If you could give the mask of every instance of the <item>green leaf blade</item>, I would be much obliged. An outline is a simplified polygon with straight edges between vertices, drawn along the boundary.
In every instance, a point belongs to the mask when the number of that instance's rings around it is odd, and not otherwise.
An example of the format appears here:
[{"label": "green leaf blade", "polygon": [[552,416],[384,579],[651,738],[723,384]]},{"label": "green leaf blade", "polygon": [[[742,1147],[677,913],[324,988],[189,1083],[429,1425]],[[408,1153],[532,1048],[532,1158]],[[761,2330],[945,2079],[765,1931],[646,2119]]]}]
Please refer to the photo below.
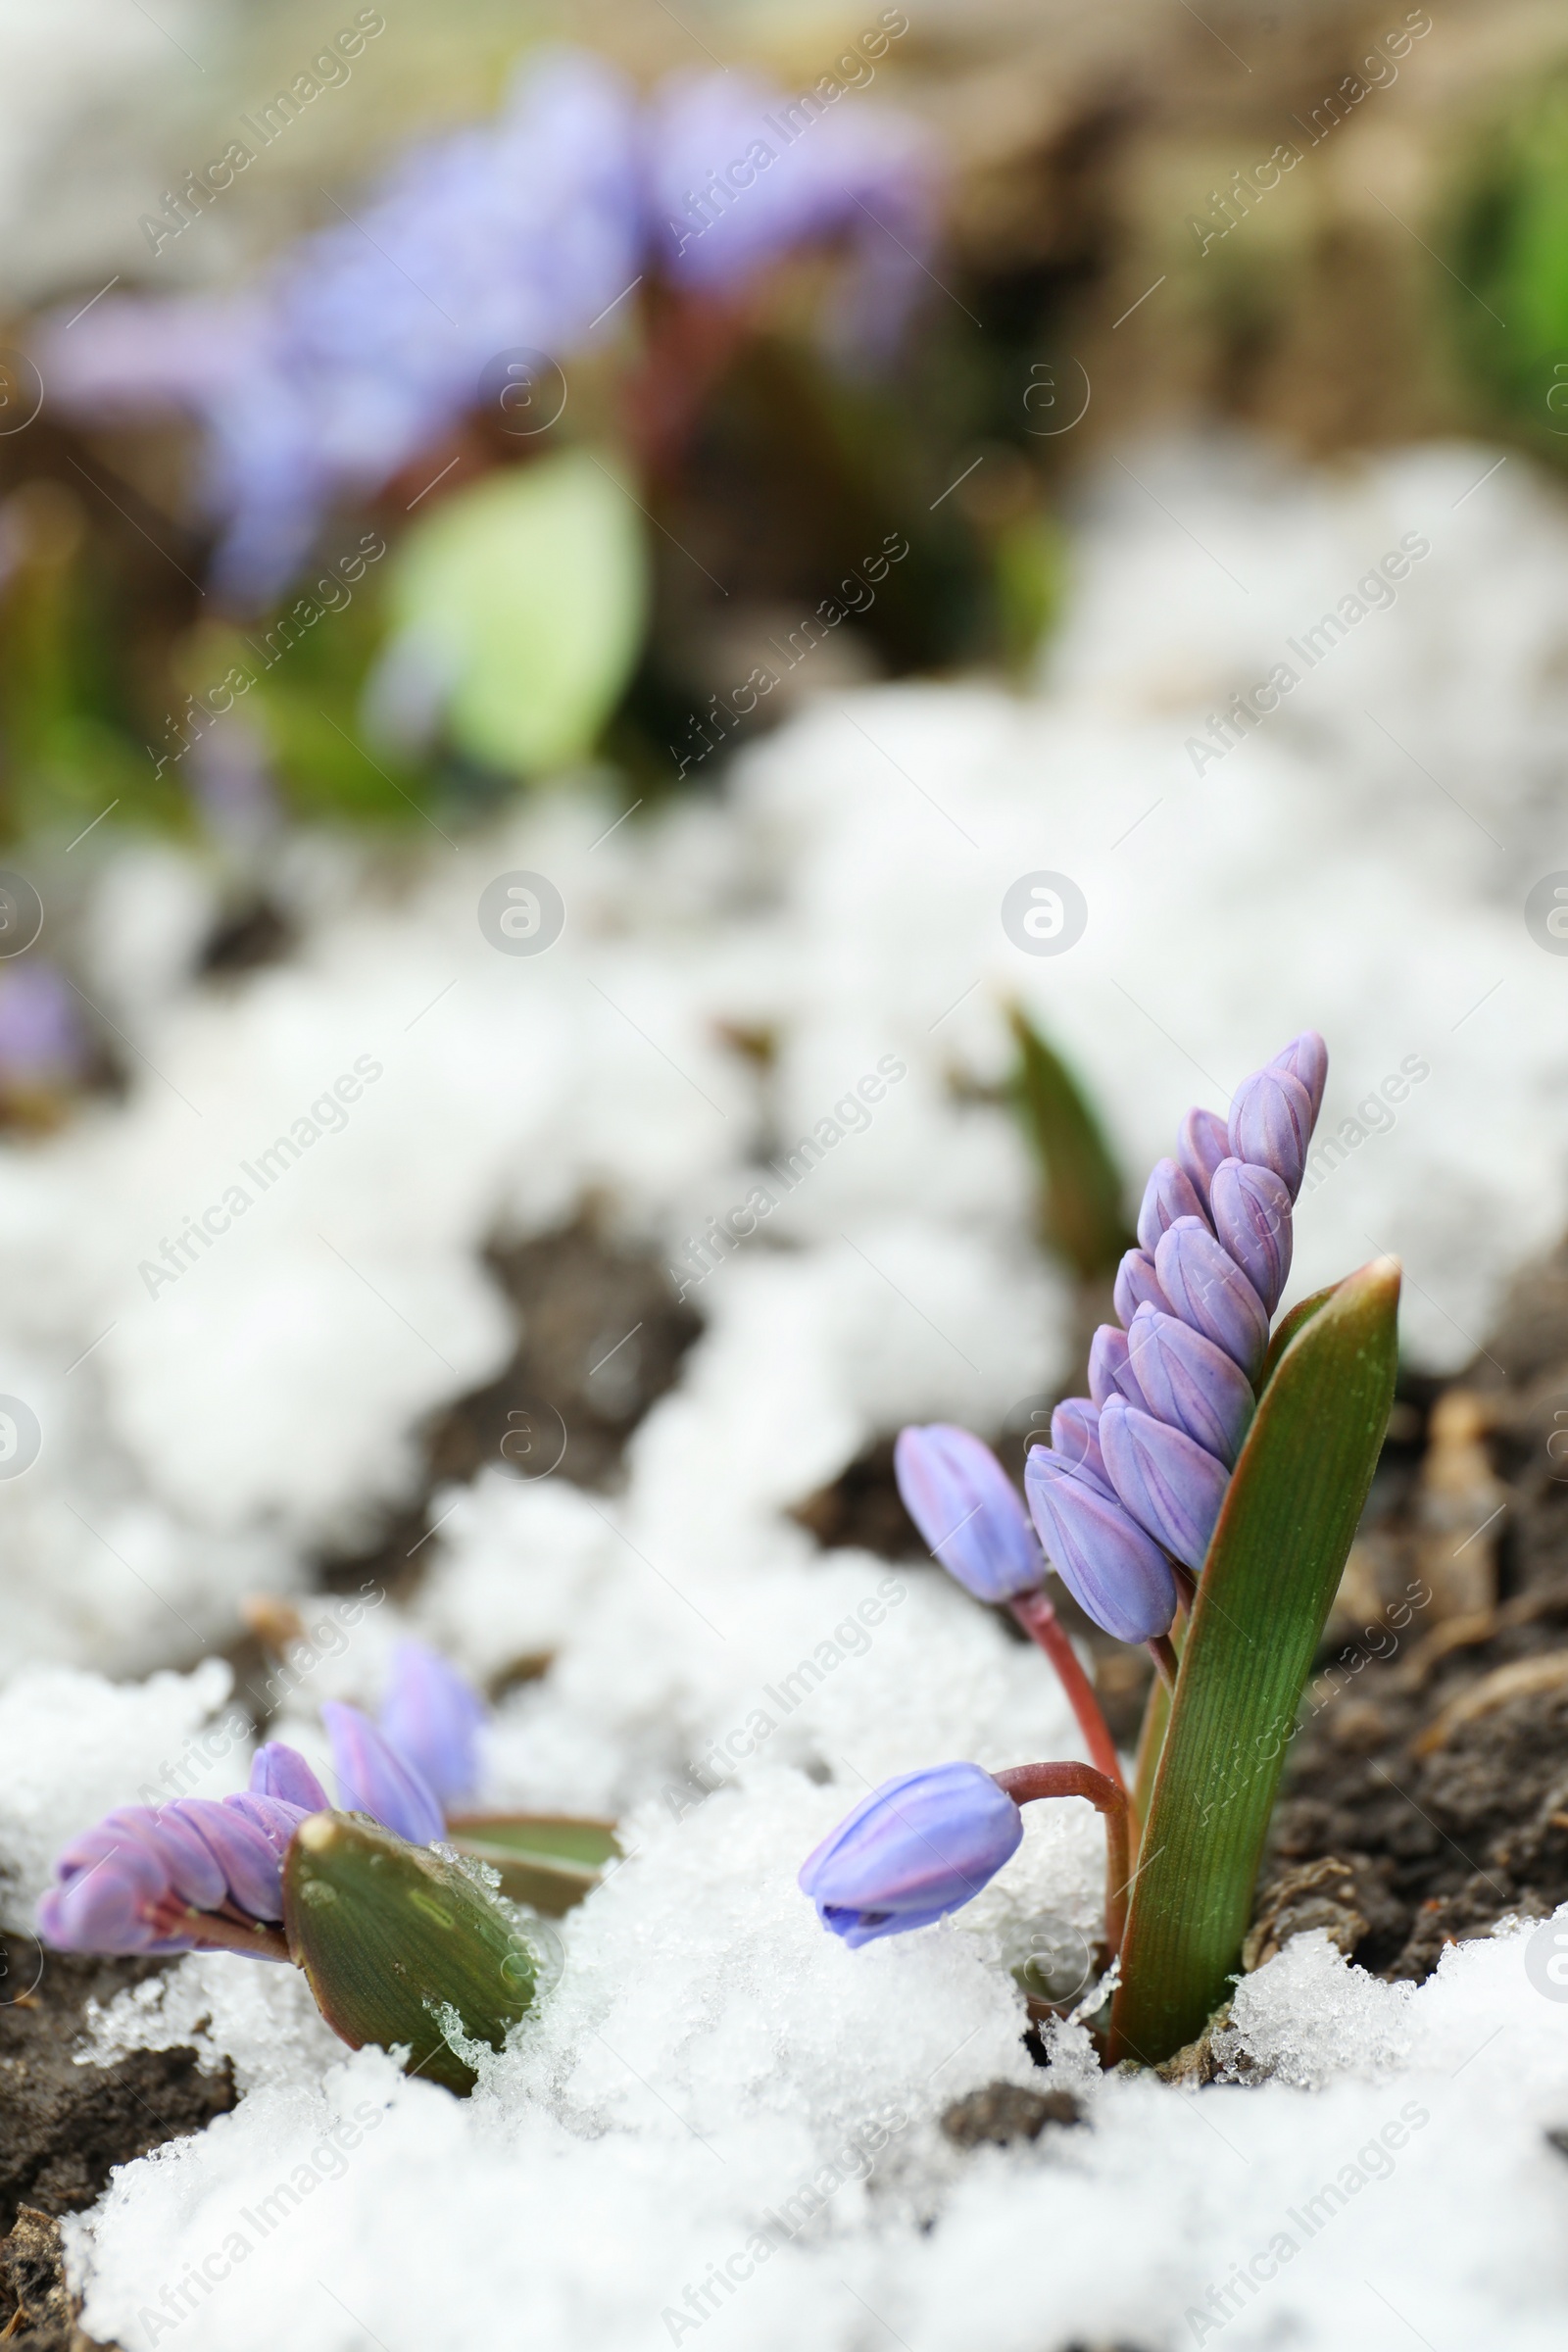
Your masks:
[{"label": "green leaf blade", "polygon": [[551,1917],[562,1916],[593,1890],[621,1851],[612,1823],[595,1818],[530,1814],[466,1814],[448,1817],[447,1838],[458,1850],[498,1870],[503,1892],[513,1901],[524,1903]]},{"label": "green leaf blade", "polygon": [[1013,1082],[1014,1097],[1041,1168],[1041,1225],[1044,1239],[1085,1282],[1112,1275],[1124,1250],[1137,1243],[1124,1214],[1122,1178],[1100,1124],[1080,1084],[1020,1008],[1013,1006],[1008,1017],[1020,1053]]},{"label": "green leaf blade", "polygon": [[1382,1258],[1349,1277],[1300,1322],[1279,1358],[1234,1474],[1204,1565],[1152,1792],[1125,1939],[1108,2056],[1157,2064],[1200,2034],[1238,1965],[1259,1858],[1301,1694],[1378,1459],[1392,1402],[1396,1365],[1397,1265]]}]

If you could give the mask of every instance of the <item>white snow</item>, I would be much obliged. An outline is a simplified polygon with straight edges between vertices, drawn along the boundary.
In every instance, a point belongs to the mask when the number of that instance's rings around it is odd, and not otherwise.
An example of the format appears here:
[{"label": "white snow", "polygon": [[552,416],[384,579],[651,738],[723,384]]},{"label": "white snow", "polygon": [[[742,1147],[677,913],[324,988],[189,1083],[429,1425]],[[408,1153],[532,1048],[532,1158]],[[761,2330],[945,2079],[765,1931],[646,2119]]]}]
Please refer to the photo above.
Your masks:
[{"label": "white snow", "polygon": [[[1324,1120],[1345,1153],[1302,1197],[1298,1292],[1392,1247],[1407,1257],[1406,1347],[1429,1366],[1466,1361],[1511,1271],[1568,1222],[1567,969],[1526,932],[1524,897],[1562,855],[1552,806],[1568,690],[1568,522],[1524,460],[1475,446],[1402,454],[1329,475],[1196,446],[1127,453],[1084,506],[1073,613],[1034,693],[946,682],[835,692],[738,761],[727,795],[624,822],[601,777],[576,778],[455,848],[434,836],[395,861],[340,841],[295,844],[288,878],[308,935],[290,962],[205,990],[148,952],[149,898],[189,958],[214,878],[171,851],[101,878],[83,913],[95,997],[128,1041],[130,1091],[44,1144],[0,1150],[0,1388],[38,1412],[40,1458],[0,1487],[0,1853],[20,1919],[58,1844],[165,1767],[227,1698],[222,1669],[111,1685],[229,1641],[244,1591],[298,1589],[314,1547],[362,1536],[416,1484],[424,1417],[497,1372],[514,1339],[484,1247],[548,1231],[591,1195],[614,1230],[683,1263],[706,1331],[633,1439],[613,1494],[489,1470],[433,1499],[426,1579],[406,1612],[380,1601],[318,1648],[278,1729],[318,1752],[318,1698],[376,1699],[390,1641],[412,1629],[480,1675],[551,1655],[501,1706],[485,1748],[489,1795],[625,1817],[632,1856],[566,1925],[564,1980],[467,2105],[330,2041],[287,1970],[194,1959],[116,2013],[111,2032],[231,2055],[248,2093],[235,2114],[127,2169],[74,2233],[93,2330],[137,2351],[163,2340],[317,2351],[476,2339],[602,2352],[686,2340],[858,2352],[894,2332],[914,2352],[1038,2352],[1075,2340],[1324,2347],[1546,2343],[1560,2328],[1562,2159],[1541,2134],[1568,2118],[1565,2019],[1525,1978],[1517,1937],[1461,1947],[1419,1991],[1375,1984],[1306,1938],[1242,1988],[1235,2031],[1273,2079],[1192,2093],[1093,2074],[1080,2036],[1060,2040],[1052,2079],[1087,2086],[1093,2129],[961,2156],[935,2130],[949,2101],[997,2076],[1033,2081],[1004,1952],[1094,1922],[1102,1846],[1087,1806],[1034,1807],[1023,1851],[984,1898],[946,1928],[850,1954],[817,1928],[793,1874],[827,1825],[885,1774],[957,1755],[1000,1766],[1077,1745],[1046,1667],[928,1569],[818,1549],[786,1509],[906,1417],[997,1424],[1063,1373],[1068,1298],[1034,1252],[1029,1160],[1004,1108],[976,1095],[1006,1068],[1005,1001],[1022,998],[1092,1088],[1135,1185],[1192,1100],[1212,1103],[1299,1027],[1321,1026],[1335,1055]],[[1248,741],[1196,774],[1188,740],[1409,533],[1431,548]],[[1413,2103],[1427,2118],[1222,2327],[1207,2297]],[[537,958],[496,954],[475,919],[483,886],[514,868],[547,873],[568,907],[563,938]],[[1061,957],[1026,956],[1000,924],[1004,890],[1039,869],[1068,872],[1090,906],[1085,937]],[[163,2302],[301,2164],[311,2179],[228,2280]],[[701,2283],[801,2197],[818,2210],[704,2315]],[[688,1246],[767,1182],[778,1205],[699,1282]],[[777,1035],[770,1078],[725,1041],[726,1026]],[[164,1245],[217,1205],[184,1269],[158,1279]],[[823,1153],[788,1190],[775,1170],[813,1132]],[[368,2106],[340,2175],[323,2132]]]}]

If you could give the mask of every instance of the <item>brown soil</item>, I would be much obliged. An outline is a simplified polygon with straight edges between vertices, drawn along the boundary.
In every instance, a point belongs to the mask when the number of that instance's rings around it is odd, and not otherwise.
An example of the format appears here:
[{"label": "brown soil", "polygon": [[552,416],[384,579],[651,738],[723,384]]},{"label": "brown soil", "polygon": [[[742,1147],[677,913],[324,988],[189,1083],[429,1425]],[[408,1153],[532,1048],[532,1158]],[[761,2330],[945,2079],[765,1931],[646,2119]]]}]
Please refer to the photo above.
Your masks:
[{"label": "brown soil", "polygon": [[90,1999],[106,2005],[120,1990],[157,1972],[157,1963],[46,1954],[26,1936],[0,1936],[5,1963],[4,1987],[18,1988],[0,2009],[0,2235],[12,2228],[22,2204],[55,2217],[88,2205],[106,2185],[112,2168],[196,2128],[236,2103],[229,2073],[203,2075],[191,2049],[131,2052],[109,2069],[76,2065],[74,2054],[81,2045],[84,2008]]}]

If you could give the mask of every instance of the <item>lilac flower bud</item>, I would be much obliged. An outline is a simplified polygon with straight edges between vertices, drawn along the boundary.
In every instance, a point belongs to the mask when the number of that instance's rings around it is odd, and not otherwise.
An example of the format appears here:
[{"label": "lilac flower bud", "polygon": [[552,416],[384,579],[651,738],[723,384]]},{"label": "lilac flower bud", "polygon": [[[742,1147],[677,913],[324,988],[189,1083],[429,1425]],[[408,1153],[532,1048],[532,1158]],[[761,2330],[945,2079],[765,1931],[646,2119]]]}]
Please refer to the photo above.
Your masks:
[{"label": "lilac flower bud", "polygon": [[1142,1406],[1147,1402],[1129,1362],[1128,1340],[1125,1332],[1113,1326],[1102,1325],[1096,1331],[1090,1351],[1088,1373],[1092,1400],[1096,1406],[1102,1406],[1110,1396],[1120,1395],[1127,1400]]},{"label": "lilac flower bud", "polygon": [[320,1711],[328,1734],[340,1801],[345,1808],[367,1812],[413,1844],[428,1844],[442,1838],[445,1825],[439,1802],[420,1771],[396,1752],[371,1721],[360,1709],[341,1702],[324,1701]]},{"label": "lilac flower bud", "polygon": [[1143,1642],[1168,1631],[1176,1610],[1176,1588],[1170,1565],[1158,1546],[1114,1498],[1043,1447],[1035,1447],[1026,1459],[1025,1484],[1038,1531],[1054,1566],[1085,1612],[1114,1637],[1128,1642]]},{"label": "lilac flower bud", "polygon": [[1257,1293],[1209,1229],[1197,1220],[1181,1219],[1161,1238],[1156,1254],[1156,1273],[1175,1315],[1216,1343],[1252,1379],[1261,1365],[1268,1339],[1268,1315]]},{"label": "lilac flower bud", "polygon": [[102,1826],[143,1845],[159,1864],[166,1880],[182,1901],[197,1909],[216,1910],[228,1897],[227,1880],[212,1850],[193,1825],[180,1817],[175,1802],[160,1809],[137,1806],[122,1808],[108,1815]]},{"label": "lilac flower bud", "polygon": [[1205,1202],[1176,1160],[1166,1157],[1157,1162],[1148,1181],[1138,1218],[1137,1235],[1144,1251],[1152,1258],[1163,1232],[1180,1216],[1195,1216],[1206,1221]]},{"label": "lilac flower bud", "polygon": [[1098,1432],[1099,1408],[1085,1398],[1068,1398],[1058,1404],[1053,1412],[1051,1426],[1051,1450],[1071,1470],[1101,1487],[1107,1495],[1113,1493],[1101,1450]]},{"label": "lilac flower bud", "polygon": [[1211,1214],[1217,1238],[1256,1290],[1270,1314],[1277,1305],[1289,1275],[1293,1247],[1292,1197],[1285,1181],[1271,1169],[1230,1157],[1216,1170],[1211,1190]]},{"label": "lilac flower bud", "polygon": [[1209,1339],[1179,1319],[1146,1306],[1137,1313],[1129,1337],[1130,1354],[1151,1412],[1158,1421],[1182,1431],[1227,1466],[1233,1465],[1256,1406],[1251,1387],[1234,1361]]},{"label": "lilac flower bud", "polygon": [[1306,1090],[1309,1099],[1311,1125],[1315,1126],[1321,1107],[1328,1067],[1328,1054],[1325,1042],[1318,1032],[1308,1031],[1301,1034],[1271,1059],[1269,1067],[1296,1077]]},{"label": "lilac flower bud", "polygon": [[222,1800],[225,1805],[259,1831],[281,1864],[299,1825],[316,1807],[308,1808],[250,1791],[232,1795]]},{"label": "lilac flower bud", "polygon": [[979,1765],[960,1762],[901,1775],[876,1788],[812,1852],[800,1871],[798,1884],[813,1902],[822,1925],[852,1947],[932,1923],[974,1897],[1017,1848],[1023,1835],[1018,1806]]},{"label": "lilac flower bud", "polygon": [[1110,1401],[1100,1417],[1102,1451],[1120,1501],[1145,1530],[1195,1572],[1200,1569],[1228,1484],[1226,1467],[1178,1428],[1172,1428],[1117,1398]]},{"label": "lilac flower bud", "polygon": [[1257,1071],[1243,1081],[1234,1098],[1228,1131],[1231,1156],[1274,1170],[1285,1182],[1293,1201],[1299,1189],[1313,1123],[1310,1096],[1302,1082],[1276,1068]]},{"label": "lilac flower bud", "polygon": [[259,1748],[253,1758],[249,1786],[251,1791],[311,1812],[329,1809],[330,1799],[301,1753],[283,1742],[271,1741]]},{"label": "lilac flower bud", "polygon": [[1178,1145],[1180,1165],[1206,1207],[1210,1180],[1214,1169],[1231,1151],[1226,1120],[1215,1113],[1202,1107],[1195,1107],[1188,1112],[1181,1128]]},{"label": "lilac flower bud", "polygon": [[[238,1810],[241,1799],[225,1800],[181,1798],[162,1810],[164,1819],[172,1814],[195,1831],[217,1861],[237,1907],[257,1920],[277,1921],[282,1918],[281,1852],[258,1825]],[[269,1801],[252,1798],[252,1804]]]},{"label": "lilac flower bud", "polygon": [[441,1656],[417,1642],[403,1642],[394,1652],[391,1680],[379,1715],[380,1728],[391,1745],[420,1772],[444,1807],[450,1809],[473,1791],[478,1776],[477,1751],[478,1733],[488,1717],[484,1702],[469,1682]]},{"label": "lilac flower bud", "polygon": [[937,1424],[904,1428],[895,1446],[895,1475],[905,1506],[935,1557],[976,1599],[999,1604],[1041,1586],[1045,1568],[1034,1533],[1017,1493],[991,1449],[970,1433],[953,1425]]},{"label": "lilac flower bud", "polygon": [[1124,1326],[1130,1327],[1139,1305],[1148,1302],[1166,1314],[1170,1311],[1169,1303],[1159,1286],[1152,1254],[1141,1248],[1124,1252],[1115,1279],[1113,1297],[1116,1313]]},{"label": "lilac flower bud", "polygon": [[57,1884],[40,1898],[36,1916],[41,1936],[57,1950],[127,1954],[186,1949],[188,1938],[161,1936],[155,1916],[161,1904],[168,1906],[172,1890],[164,1867],[141,1838],[115,1824],[112,1816],[73,1842],[56,1860]]}]

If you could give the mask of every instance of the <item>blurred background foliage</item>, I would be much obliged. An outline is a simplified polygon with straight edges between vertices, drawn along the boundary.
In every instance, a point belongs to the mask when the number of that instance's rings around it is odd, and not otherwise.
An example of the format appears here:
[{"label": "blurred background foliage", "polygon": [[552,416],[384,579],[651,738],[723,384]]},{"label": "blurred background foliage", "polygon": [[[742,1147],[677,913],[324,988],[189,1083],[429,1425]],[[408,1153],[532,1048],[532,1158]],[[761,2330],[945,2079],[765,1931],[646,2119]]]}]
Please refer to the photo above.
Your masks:
[{"label": "blurred background foliage", "polygon": [[[1136,429],[1239,419],[1320,455],[1437,433],[1480,432],[1562,459],[1568,439],[1568,18],[1529,0],[1420,9],[1304,0],[1191,11],[1147,2],[783,8],[766,0],[522,10],[472,0],[342,11],[329,69],[318,11],[284,0],[176,0],[133,29],[106,0],[64,0],[53,25],[0,9],[13,61],[0,267],[0,828],[46,861],[94,827],[93,858],[131,827],[179,835],[231,877],[230,954],[264,950],[269,857],[299,821],[415,838],[592,767],[632,803],[719,788],[729,755],[809,694],[864,679],[983,669],[1024,685],[1037,674],[1067,588],[1062,507],[1085,461]],[[687,247],[669,220],[782,105],[834,83],[809,129]],[[198,200],[189,175],[238,135],[255,163]],[[60,993],[32,1025],[58,1069],[73,1015]],[[264,151],[256,115],[289,88],[299,103]]]}]

